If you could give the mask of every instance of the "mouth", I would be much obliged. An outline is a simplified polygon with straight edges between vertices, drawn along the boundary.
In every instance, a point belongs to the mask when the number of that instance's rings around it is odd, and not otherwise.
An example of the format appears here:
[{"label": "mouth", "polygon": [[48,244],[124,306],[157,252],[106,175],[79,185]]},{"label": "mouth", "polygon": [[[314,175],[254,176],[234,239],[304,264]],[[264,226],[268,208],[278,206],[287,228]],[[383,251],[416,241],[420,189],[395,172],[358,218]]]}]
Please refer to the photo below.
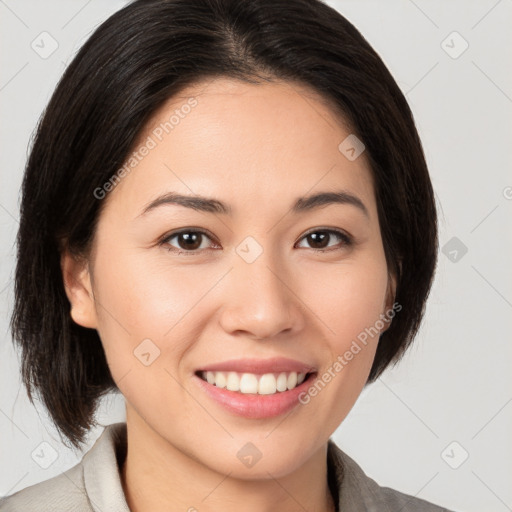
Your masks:
[{"label": "mouth", "polygon": [[260,374],[255,373],[228,371],[203,371],[205,370],[194,373],[198,377],[209,384],[218,388],[241,394],[264,395],[273,395],[293,390],[305,382],[311,380],[317,373],[313,371],[307,372],[298,372],[294,371],[286,372],[276,372]]},{"label": "mouth", "polygon": [[239,359],[210,364],[195,371],[193,380],[204,395],[210,400],[225,411],[236,416],[240,416],[250,419],[269,419],[289,412],[301,403],[300,397],[312,384],[318,373],[317,369],[309,364],[288,358],[278,357],[269,359]]}]

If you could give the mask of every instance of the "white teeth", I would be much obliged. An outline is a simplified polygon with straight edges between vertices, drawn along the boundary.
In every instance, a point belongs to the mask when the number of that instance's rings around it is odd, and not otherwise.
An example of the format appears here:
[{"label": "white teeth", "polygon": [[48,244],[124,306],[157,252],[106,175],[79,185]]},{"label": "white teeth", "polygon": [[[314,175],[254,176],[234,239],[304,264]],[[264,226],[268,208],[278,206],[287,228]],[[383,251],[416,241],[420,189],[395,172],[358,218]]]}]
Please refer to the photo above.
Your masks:
[{"label": "white teeth", "polygon": [[263,395],[274,394],[276,393],[277,389],[276,379],[273,374],[264,374],[260,379],[258,389],[258,393]]},{"label": "white teeth", "polygon": [[287,390],[287,377],[286,373],[280,373],[277,379],[277,391],[282,392]]},{"label": "white teeth", "polygon": [[220,372],[212,372],[214,375],[214,383],[217,387],[221,388],[225,388],[227,384],[226,377],[224,373]]},{"label": "white teeth", "polygon": [[233,372],[229,372],[227,377],[227,381],[226,388],[231,391],[239,391],[240,387],[240,379],[237,374],[237,373]]},{"label": "white teeth", "polygon": [[258,380],[256,376],[248,373],[244,373],[241,378],[239,388],[241,393],[247,394],[250,393],[258,393]]},{"label": "white teeth", "polygon": [[225,388],[231,391],[240,392],[244,394],[252,394],[269,395],[293,389],[304,382],[306,375],[305,373],[289,372],[282,372],[277,374],[269,373],[262,375],[247,373],[240,374],[236,372],[207,371],[201,373],[203,380],[220,388]]},{"label": "white teeth", "polygon": [[292,389],[296,387],[297,383],[297,374],[296,372],[292,372],[288,375],[287,384],[288,389]]}]

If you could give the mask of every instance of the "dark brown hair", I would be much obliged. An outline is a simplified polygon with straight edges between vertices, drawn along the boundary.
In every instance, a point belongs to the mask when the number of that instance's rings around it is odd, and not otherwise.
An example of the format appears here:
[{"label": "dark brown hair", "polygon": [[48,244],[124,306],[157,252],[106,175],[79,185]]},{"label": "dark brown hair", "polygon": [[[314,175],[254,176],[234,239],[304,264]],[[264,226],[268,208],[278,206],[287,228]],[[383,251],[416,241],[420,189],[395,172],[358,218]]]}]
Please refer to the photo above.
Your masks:
[{"label": "dark brown hair", "polygon": [[88,39],[64,73],[40,121],[24,175],[17,247],[18,255],[15,279],[15,305],[11,323],[13,335],[22,352],[22,376],[31,401],[36,390],[60,432],[77,448],[95,422],[94,415],[100,397],[117,388],[109,370],[97,330],[81,327],[72,321],[60,266],[61,241],[74,253],[87,254],[103,202],[96,199],[93,191],[110,179],[123,164],[146,123],[163,103],[186,87],[209,77],[224,76],[257,83],[269,78],[299,82],[313,89],[342,112],[353,133],[364,143],[373,178],[382,237],[389,271],[397,278],[396,300],[403,308],[381,336],[368,382],[374,381],[388,365],[399,360],[419,328],[434,275],[438,245],[435,203],[430,178],[413,116],[405,98],[383,62],[356,28],[334,9],[317,0],[136,0],[107,19]]}]

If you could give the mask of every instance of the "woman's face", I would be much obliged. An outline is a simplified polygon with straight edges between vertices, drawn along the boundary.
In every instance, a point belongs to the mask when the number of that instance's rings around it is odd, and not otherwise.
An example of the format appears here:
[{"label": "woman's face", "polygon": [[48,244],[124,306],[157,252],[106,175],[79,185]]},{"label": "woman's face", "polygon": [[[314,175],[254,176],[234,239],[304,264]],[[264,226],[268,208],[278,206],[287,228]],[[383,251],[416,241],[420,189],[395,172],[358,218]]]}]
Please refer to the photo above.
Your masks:
[{"label": "woman's face", "polygon": [[[88,268],[79,279],[95,298],[73,306],[73,317],[77,322],[98,329],[113,377],[127,402],[127,420],[147,425],[162,447],[170,446],[208,467],[243,479],[284,475],[297,468],[322,447],[350,410],[368,378],[379,336],[368,336],[364,345],[360,334],[383,324],[381,317],[392,305],[392,285],[388,277],[370,172],[364,154],[358,157],[349,134],[326,104],[308,90],[285,82],[255,85],[224,79],[189,88],[166,104],[152,119],[137,145],[137,163],[108,194],[98,224]],[[172,203],[171,194],[207,198],[209,202]],[[338,193],[339,201],[308,200],[319,193]],[[240,462],[259,453],[262,458],[253,466]]]}]

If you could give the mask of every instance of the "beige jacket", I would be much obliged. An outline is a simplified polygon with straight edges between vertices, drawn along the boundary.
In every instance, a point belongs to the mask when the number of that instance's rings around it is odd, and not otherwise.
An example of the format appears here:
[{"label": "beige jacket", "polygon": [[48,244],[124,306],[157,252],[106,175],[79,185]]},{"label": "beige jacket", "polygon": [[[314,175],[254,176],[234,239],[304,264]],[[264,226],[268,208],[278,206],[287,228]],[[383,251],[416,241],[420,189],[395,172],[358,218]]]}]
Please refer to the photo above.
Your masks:
[{"label": "beige jacket", "polygon": [[[0,500],[0,512],[130,512],[124,496],[119,470],[119,461],[123,461],[126,454],[126,423],[121,422],[107,426],[90,450],[83,457],[81,462],[60,475],[26,488]],[[365,474],[355,461],[338,448],[333,441],[329,439],[328,448],[328,475],[330,488],[338,507],[338,512],[451,512],[447,509],[437,506],[428,502],[379,485]]]}]

